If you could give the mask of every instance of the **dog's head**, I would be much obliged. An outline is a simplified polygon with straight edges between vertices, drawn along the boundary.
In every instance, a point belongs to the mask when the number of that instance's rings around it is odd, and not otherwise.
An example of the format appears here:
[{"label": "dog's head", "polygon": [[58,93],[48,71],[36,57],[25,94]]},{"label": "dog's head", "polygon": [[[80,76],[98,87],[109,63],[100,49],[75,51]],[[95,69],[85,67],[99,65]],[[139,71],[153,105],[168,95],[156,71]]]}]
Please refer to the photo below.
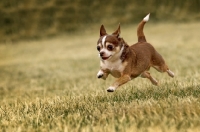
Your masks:
[{"label": "dog's head", "polygon": [[120,58],[121,54],[122,54],[123,48],[124,47],[122,42],[122,38],[120,38],[120,24],[117,29],[117,30],[110,35],[108,35],[103,25],[101,25],[100,32],[100,37],[97,43],[97,50],[99,51],[99,55],[102,60],[106,60],[113,61]]}]

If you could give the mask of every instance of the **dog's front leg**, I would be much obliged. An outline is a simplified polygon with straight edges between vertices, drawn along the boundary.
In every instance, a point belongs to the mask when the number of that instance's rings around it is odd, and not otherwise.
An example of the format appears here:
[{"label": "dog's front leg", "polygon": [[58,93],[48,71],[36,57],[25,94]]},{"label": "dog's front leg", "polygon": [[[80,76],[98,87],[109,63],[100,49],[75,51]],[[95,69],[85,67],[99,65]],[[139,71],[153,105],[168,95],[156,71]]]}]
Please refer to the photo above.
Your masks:
[{"label": "dog's front leg", "polygon": [[109,92],[114,92],[116,89],[117,88],[123,84],[124,84],[131,80],[131,77],[128,75],[122,75],[121,77],[114,82],[112,86],[111,86],[106,90]]},{"label": "dog's front leg", "polygon": [[105,80],[106,80],[107,76],[108,78],[108,73],[104,71],[103,71],[101,68],[97,74],[97,78],[101,78]]}]

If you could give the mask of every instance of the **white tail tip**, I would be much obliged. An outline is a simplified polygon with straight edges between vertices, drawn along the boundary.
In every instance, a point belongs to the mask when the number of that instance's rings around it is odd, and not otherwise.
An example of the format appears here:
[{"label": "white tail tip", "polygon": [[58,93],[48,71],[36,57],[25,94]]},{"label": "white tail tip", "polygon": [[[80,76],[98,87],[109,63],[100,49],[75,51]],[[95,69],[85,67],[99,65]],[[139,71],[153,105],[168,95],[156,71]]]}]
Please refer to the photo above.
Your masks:
[{"label": "white tail tip", "polygon": [[143,21],[147,22],[149,19],[150,13],[145,17],[144,17]]}]

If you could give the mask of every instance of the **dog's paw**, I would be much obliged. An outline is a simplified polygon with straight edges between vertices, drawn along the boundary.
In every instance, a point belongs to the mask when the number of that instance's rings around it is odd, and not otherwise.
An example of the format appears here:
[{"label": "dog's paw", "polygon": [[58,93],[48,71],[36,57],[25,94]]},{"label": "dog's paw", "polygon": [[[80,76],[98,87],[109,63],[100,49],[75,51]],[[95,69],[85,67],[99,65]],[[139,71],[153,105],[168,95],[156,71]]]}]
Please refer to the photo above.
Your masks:
[{"label": "dog's paw", "polygon": [[99,75],[97,75],[97,78],[102,78],[103,76],[103,74]]},{"label": "dog's paw", "polygon": [[170,77],[174,77],[174,73],[170,70],[167,70],[167,72]]},{"label": "dog's paw", "polygon": [[116,88],[112,86],[110,86],[107,90],[107,92],[114,92]]},{"label": "dog's paw", "polygon": [[159,84],[157,80],[153,78],[153,81],[151,81],[153,85],[158,86]]},{"label": "dog's paw", "polygon": [[109,74],[105,73],[101,70],[99,70],[99,72],[97,74],[97,78],[102,78],[100,79],[106,80],[106,79],[108,75]]},{"label": "dog's paw", "polygon": [[103,71],[101,69],[97,74],[97,78],[102,78],[104,75]]}]

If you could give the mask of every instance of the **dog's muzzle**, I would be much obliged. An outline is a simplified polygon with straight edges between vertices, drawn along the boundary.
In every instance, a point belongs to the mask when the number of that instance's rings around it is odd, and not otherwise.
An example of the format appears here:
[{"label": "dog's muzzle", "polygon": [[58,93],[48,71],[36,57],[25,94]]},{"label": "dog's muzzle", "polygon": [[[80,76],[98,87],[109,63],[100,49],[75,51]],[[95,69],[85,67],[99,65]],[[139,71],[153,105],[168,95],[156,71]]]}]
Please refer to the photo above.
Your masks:
[{"label": "dog's muzzle", "polygon": [[100,57],[104,60],[106,60],[111,56],[105,57],[104,54],[105,56],[105,52],[101,52],[99,53]]}]

